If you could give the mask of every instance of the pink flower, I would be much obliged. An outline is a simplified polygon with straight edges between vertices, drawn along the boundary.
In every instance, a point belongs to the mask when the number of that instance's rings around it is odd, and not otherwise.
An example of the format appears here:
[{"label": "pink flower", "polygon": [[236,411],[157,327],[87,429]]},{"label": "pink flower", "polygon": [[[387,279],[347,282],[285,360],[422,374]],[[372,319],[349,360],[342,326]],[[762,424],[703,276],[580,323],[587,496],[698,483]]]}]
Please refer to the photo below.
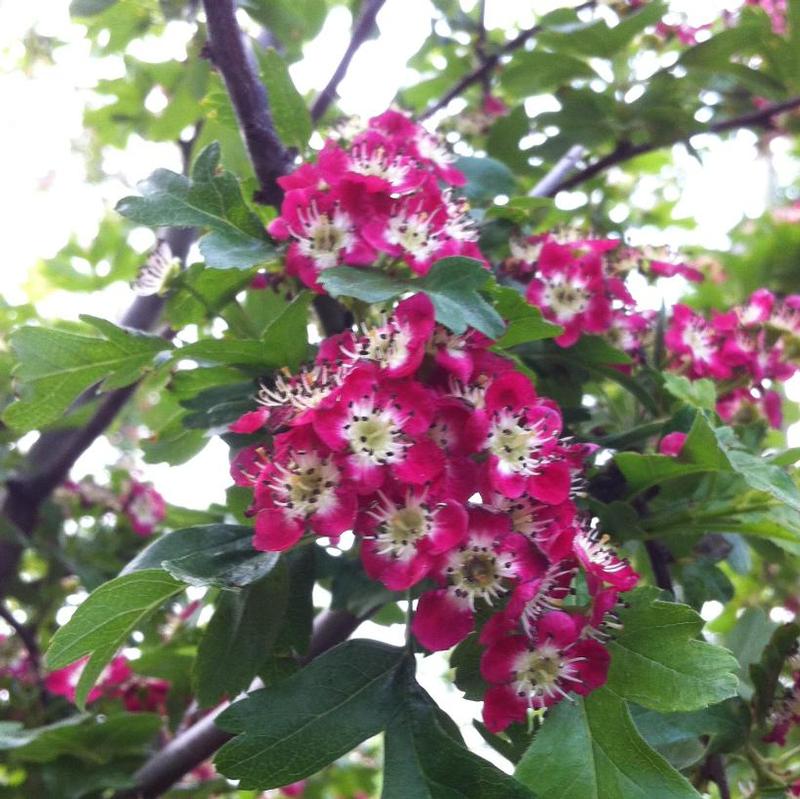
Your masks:
[{"label": "pink flower", "polygon": [[683,263],[673,263],[656,260],[650,261],[650,270],[652,274],[663,277],[670,277],[678,275],[692,282],[704,282],[704,274],[694,267]]},{"label": "pink flower", "polygon": [[477,507],[471,507],[469,511],[469,528],[466,538],[458,545],[440,556],[436,576],[445,587],[425,593],[420,599],[412,624],[412,631],[422,645],[433,651],[448,649],[462,640],[474,629],[474,614],[476,601],[482,600],[491,604],[499,597],[507,593],[517,579],[530,579],[542,567],[523,536],[512,533],[508,518]]},{"label": "pink flower", "polygon": [[162,496],[152,485],[143,483],[133,480],[128,494],[123,503],[123,509],[130,522],[134,532],[141,536],[146,537],[152,534],[157,526],[166,517],[166,504]]},{"label": "pink flower", "polygon": [[573,539],[573,549],[574,553],[585,572],[590,582],[590,591],[592,580],[610,585],[622,592],[630,590],[638,583],[639,576],[633,569],[627,560],[619,558],[609,546],[607,536],[599,537],[593,532],[583,530]]},{"label": "pink flower", "polygon": [[481,674],[491,685],[485,697],[483,714],[484,722],[492,732],[500,732],[511,723],[525,721],[529,709],[549,706],[565,699],[570,691],[584,695],[605,684],[610,657],[606,649],[596,641],[580,639],[580,627],[570,615],[561,611],[552,611],[542,616],[537,625],[535,635],[530,638],[518,635],[501,638],[489,646],[481,660]]},{"label": "pink flower", "polygon": [[674,432],[668,434],[662,438],[659,444],[659,450],[660,454],[675,457],[679,456],[686,440],[687,434],[680,432]]},{"label": "pink flower", "polygon": [[258,550],[279,551],[292,547],[307,531],[317,535],[336,537],[351,527],[355,518],[356,504],[352,487],[343,479],[344,465],[341,458],[330,451],[307,426],[276,436],[274,458],[263,463],[254,480],[255,489],[254,502],[251,511],[256,517],[254,545]]},{"label": "pink flower", "polygon": [[248,434],[256,432],[264,427],[270,416],[270,412],[268,408],[260,408],[260,409],[243,414],[237,421],[229,425],[229,431],[237,433]]},{"label": "pink flower", "polygon": [[279,790],[282,795],[288,797],[302,797],[305,791],[306,785],[306,780],[301,780],[289,785],[281,787]]},{"label": "pink flower", "polygon": [[409,488],[401,499],[399,486],[394,489],[395,500],[381,492],[371,509],[364,514],[355,529],[364,539],[361,546],[361,555],[365,570],[372,579],[378,580],[392,590],[405,590],[427,576],[437,556],[459,545],[467,533],[467,512],[462,505],[450,499],[440,503],[428,502],[424,490]]},{"label": "pink flower", "polygon": [[476,442],[489,450],[489,474],[492,487],[506,497],[517,498],[528,492],[536,499],[547,504],[558,504],[570,496],[571,476],[568,465],[558,457],[558,438],[561,432],[561,415],[554,405],[538,398],[528,378],[518,372],[509,372],[497,378],[486,392],[484,411],[475,413],[469,424]]}]

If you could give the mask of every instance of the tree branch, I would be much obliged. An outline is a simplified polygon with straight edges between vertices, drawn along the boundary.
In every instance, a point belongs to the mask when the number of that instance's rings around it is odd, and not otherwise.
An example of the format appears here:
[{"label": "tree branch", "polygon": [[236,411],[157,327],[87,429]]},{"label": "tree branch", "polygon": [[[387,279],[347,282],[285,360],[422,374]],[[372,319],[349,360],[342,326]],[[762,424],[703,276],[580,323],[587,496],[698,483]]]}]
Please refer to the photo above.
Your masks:
[{"label": "tree branch", "polygon": [[[116,795],[115,799],[154,799],[168,790],[187,774],[210,757],[227,741],[234,737],[215,725],[214,720],[229,704],[223,703],[209,714],[175,737],[162,749],[154,754],[135,774],[135,786]],[[329,610],[321,613],[316,619],[308,653],[302,660],[304,664],[348,638],[360,624],[362,619],[344,611],[334,611]]]},{"label": "tree branch", "polygon": [[11,612],[2,601],[0,604],[0,617],[14,630],[20,641],[27,651],[29,659],[34,669],[38,675],[40,662],[40,652],[36,636],[34,631],[17,621]]},{"label": "tree branch", "polygon": [[[424,110],[418,117],[420,121],[428,118],[438,111],[446,107],[450,102],[476,83],[486,83],[489,79],[493,70],[497,67],[503,57],[508,55],[525,45],[527,41],[539,33],[542,29],[541,25],[537,24],[524,30],[508,41],[501,49],[492,54],[485,55],[482,61],[477,67],[467,74],[435,103]],[[596,5],[597,0],[589,0],[574,8],[576,13]]]},{"label": "tree branch", "polygon": [[[136,389],[136,384],[109,392],[103,397],[95,413],[84,426],[73,430],[52,430],[41,435],[26,457],[24,471],[6,481],[6,493],[0,513],[17,528],[23,541],[32,534],[38,520],[39,510],[53,490],[65,480],[74,464],[98,436],[108,427]],[[140,330],[150,330],[156,325],[164,304],[162,297],[138,297],[121,319],[121,325]],[[7,582],[16,571],[23,548],[21,540],[3,539],[0,543],[0,595]],[[195,236],[191,229],[168,229],[164,237],[174,255],[183,261]],[[97,397],[96,390],[92,388],[76,400],[73,407],[79,407]]]},{"label": "tree branch", "polygon": [[364,0],[359,17],[354,27],[350,42],[340,62],[336,68],[328,83],[313,103],[310,111],[312,120],[316,122],[322,118],[334,100],[340,83],[347,73],[353,56],[370,35],[375,26],[377,15],[385,3],[385,0]]},{"label": "tree branch", "polygon": [[553,196],[560,190],[560,186],[566,177],[574,168],[584,155],[586,149],[581,145],[574,145],[567,152],[536,185],[530,192],[530,196],[544,198]]},{"label": "tree branch", "polygon": [[629,142],[620,142],[612,152],[588,165],[583,169],[562,181],[554,188],[553,193],[571,189],[601,173],[611,167],[622,163],[640,155],[682,142],[700,134],[716,134],[749,127],[771,128],[773,117],[800,107],[800,97],[795,97],[786,101],[768,106],[759,110],[718,122],[692,132],[685,137],[665,143],[650,142],[634,145]]},{"label": "tree branch", "polygon": [[279,207],[283,193],[276,180],[289,171],[292,164],[292,155],[283,145],[276,132],[270,112],[266,89],[261,82],[251,53],[246,50],[245,43],[236,18],[236,0],[203,0],[207,22],[210,57],[222,76],[235,111],[260,188],[255,197],[258,202]]}]

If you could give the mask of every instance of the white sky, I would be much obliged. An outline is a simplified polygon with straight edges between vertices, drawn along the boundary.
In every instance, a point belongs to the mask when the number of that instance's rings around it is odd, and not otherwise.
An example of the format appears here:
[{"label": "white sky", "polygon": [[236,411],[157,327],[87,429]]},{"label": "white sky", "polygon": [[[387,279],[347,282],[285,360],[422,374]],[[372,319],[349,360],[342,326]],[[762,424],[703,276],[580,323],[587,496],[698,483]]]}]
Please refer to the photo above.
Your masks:
[{"label": "white sky", "polygon": [[[117,78],[123,70],[119,57],[106,58],[101,64],[91,56],[84,29],[69,20],[67,0],[0,0],[0,97],[5,112],[0,118],[0,151],[4,156],[0,209],[4,264],[0,278],[0,292],[9,302],[24,302],[27,293],[36,300],[36,287],[29,282],[29,271],[41,260],[54,256],[73,233],[90,242],[100,217],[156,167],[180,168],[176,151],[171,145],[132,140],[124,152],[109,151],[104,166],[114,175],[100,184],[88,184],[80,150],[83,106],[98,78]],[[766,161],[758,156],[753,134],[742,133],[706,152],[702,164],[680,152],[675,162],[685,186],[678,208],[681,215],[695,218],[699,227],[690,233],[677,229],[661,233],[669,242],[725,247],[727,231],[745,215],[756,216],[764,211],[770,177]],[[382,35],[361,48],[339,90],[344,111],[368,117],[387,107],[399,85],[414,82],[414,73],[405,66],[429,32],[431,8],[429,0],[388,0],[377,18]],[[145,472],[172,503],[204,508],[211,501],[223,501],[227,477],[227,448],[215,439],[202,453],[183,467],[147,466]],[[305,58],[291,69],[293,77],[302,93],[323,87],[349,40],[350,14],[339,7],[330,14],[320,35],[306,47]],[[41,313],[49,317],[75,318],[78,313],[96,313],[114,319],[132,301],[127,286],[115,286],[93,295],[54,294],[41,302]],[[456,700],[456,689],[438,678],[447,666],[441,655],[427,659],[421,667],[423,681],[461,725],[468,725],[477,705]],[[56,53],[57,66],[38,65],[30,76],[14,70],[25,35],[34,24],[38,32],[66,42]],[[526,4],[513,0],[487,0],[487,23],[490,28],[510,28],[516,23],[529,24],[530,9],[542,11],[565,4],[554,0]],[[180,54],[186,38],[186,26],[174,22],[164,43],[148,40],[137,47],[136,55],[153,62]],[[687,13],[691,23],[700,25],[736,0],[673,0],[673,9]],[[114,458],[116,451],[102,438],[78,463],[77,474],[97,471]],[[779,142],[775,146],[783,180],[793,180],[795,166]],[[644,179],[631,201],[645,204],[653,190]],[[141,234],[130,239],[142,252],[150,246],[152,235]],[[385,628],[365,624],[365,634],[387,637]],[[402,627],[387,633],[396,644],[402,641]],[[473,746],[480,739],[468,728],[466,733]],[[461,0],[465,10],[471,10],[476,0]]]}]

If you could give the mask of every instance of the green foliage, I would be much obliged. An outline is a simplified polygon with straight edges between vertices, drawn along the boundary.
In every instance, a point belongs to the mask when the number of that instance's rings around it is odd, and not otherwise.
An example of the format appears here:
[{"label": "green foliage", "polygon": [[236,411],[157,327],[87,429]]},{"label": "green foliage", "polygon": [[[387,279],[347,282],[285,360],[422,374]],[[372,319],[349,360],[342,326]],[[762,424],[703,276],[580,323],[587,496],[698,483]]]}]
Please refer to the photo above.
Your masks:
[{"label": "green foliage", "polygon": [[223,592],[218,599],[213,616],[200,642],[194,667],[194,679],[198,703],[204,707],[213,706],[225,696],[234,697],[246,689],[270,654],[284,618],[288,600],[289,577],[285,564],[279,564],[269,574],[238,592]]},{"label": "green foliage", "polygon": [[335,267],[324,271],[319,280],[333,297],[347,296],[370,302],[378,302],[394,298],[408,291],[424,291],[434,304],[437,320],[457,333],[463,333],[469,325],[492,338],[498,338],[503,333],[503,322],[497,312],[478,292],[490,281],[490,273],[475,259],[460,257],[449,257],[437,261],[425,277],[409,279],[350,267]]},{"label": "green foliage", "polygon": [[662,712],[697,710],[735,695],[738,683],[735,673],[738,664],[731,654],[720,648],[696,639],[704,625],[701,617],[688,606],[658,600],[659,590],[654,588],[642,588],[627,595],[627,606],[618,613],[624,629],[609,645],[611,660],[608,682],[609,688],[620,696],[648,708]]},{"label": "green foliage", "polygon": [[232,173],[219,170],[220,148],[219,143],[213,143],[204,149],[197,158],[192,169],[191,179],[165,169],[156,170],[148,179],[140,184],[141,197],[130,196],[120,200],[116,209],[119,213],[137,223],[149,226],[199,227],[210,231],[200,241],[200,249],[209,267],[222,269],[233,268],[243,269],[270,260],[275,253],[257,216],[244,202],[238,180]]},{"label": "green foliage", "polygon": [[411,796],[422,799],[533,799],[532,793],[521,784],[464,747],[460,734],[428,695],[416,683],[405,688],[398,711],[386,729],[383,790],[380,799],[404,799]]},{"label": "green foliage", "polygon": [[756,718],[759,722],[764,722],[775,701],[780,675],[786,664],[787,656],[797,653],[800,634],[800,625],[792,623],[783,625],[775,630],[763,652],[760,661],[750,665],[750,676],[755,688],[754,697],[754,711]]},{"label": "green foliage", "polygon": [[25,728],[18,722],[0,722],[0,750],[11,750],[14,760],[38,763],[45,763],[64,756],[75,758],[92,767],[126,756],[144,754],[162,725],[162,720],[157,714],[143,713],[115,713],[106,717],[93,718],[86,714],[80,714],[40,728]]},{"label": "green foliage", "polygon": [[23,327],[14,332],[10,341],[17,360],[15,373],[19,386],[20,398],[6,409],[3,415],[4,421],[20,433],[43,427],[59,419],[81,392],[98,383],[101,392],[123,387],[136,381],[146,369],[151,368],[158,353],[171,348],[170,344],[159,337],[121,328],[96,317],[82,316],[82,320],[94,327],[102,334],[102,338],[40,327]]},{"label": "green foliage", "polygon": [[87,655],[90,657],[80,676],[76,689],[76,704],[82,708],[91,689],[102,672],[136,627],[168,599],[183,590],[182,584],[160,570],[147,569],[121,576],[101,586],[90,595],[67,623],[57,631],[52,640],[46,656],[48,666],[52,669],[62,668]]},{"label": "green foliage", "polygon": [[396,712],[396,684],[404,669],[408,667],[403,651],[376,642],[354,640],[339,645],[296,674],[270,688],[255,692],[223,712],[217,719],[219,726],[238,735],[222,747],[214,761],[218,770],[228,778],[240,780],[240,787],[261,790],[285,785],[309,776],[386,727]]},{"label": "green foliage", "polygon": [[672,768],[667,761],[648,746],[638,733],[624,701],[609,688],[601,688],[587,697],[561,703],[550,711],[546,722],[519,764],[515,773],[518,779],[541,796],[550,799],[585,799],[590,796],[610,799],[699,799],[699,795],[685,778]]},{"label": "green foliage", "polygon": [[263,78],[267,87],[271,112],[277,133],[286,146],[299,148],[302,152],[306,147],[312,131],[312,121],[305,102],[295,88],[285,63],[274,48],[267,48],[260,56]]},{"label": "green foliage", "polygon": [[145,570],[164,569],[175,578],[192,585],[215,586],[226,589],[240,589],[262,579],[274,568],[278,561],[277,553],[256,551],[252,545],[252,528],[238,525],[224,524],[211,524],[182,529],[159,537],[143,550],[124,568],[123,575],[132,574]]}]

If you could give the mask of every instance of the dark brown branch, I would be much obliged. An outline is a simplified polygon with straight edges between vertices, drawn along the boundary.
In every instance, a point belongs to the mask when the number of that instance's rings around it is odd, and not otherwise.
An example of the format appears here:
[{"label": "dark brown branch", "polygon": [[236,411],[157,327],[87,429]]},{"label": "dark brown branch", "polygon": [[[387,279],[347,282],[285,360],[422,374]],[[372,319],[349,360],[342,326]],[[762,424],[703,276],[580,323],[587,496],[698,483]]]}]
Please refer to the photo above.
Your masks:
[{"label": "dark brown branch", "polygon": [[328,83],[313,103],[310,113],[313,121],[317,122],[322,118],[336,97],[339,84],[346,74],[354,55],[371,34],[375,26],[377,15],[384,4],[386,0],[364,0],[359,17],[354,27],[350,42],[340,62],[336,68]]},{"label": "dark brown branch", "polygon": [[565,179],[555,188],[554,192],[571,189],[614,166],[625,162],[640,155],[682,142],[700,134],[716,134],[751,127],[771,128],[773,117],[800,107],[800,97],[795,97],[784,102],[771,105],[756,111],[712,124],[706,127],[692,132],[685,137],[668,142],[650,142],[634,145],[629,142],[620,142],[612,152],[590,164],[580,171]]},{"label": "dark brown branch", "polygon": [[0,616],[14,631],[22,644],[28,653],[29,659],[35,671],[38,673],[40,660],[40,652],[35,632],[16,620],[10,610],[6,607],[4,603],[0,602]]},{"label": "dark brown branch", "polygon": [[720,799],[731,799],[731,793],[726,774],[724,760],[721,754],[712,754],[707,757],[702,767],[701,774],[704,779],[712,781],[717,785],[719,791]]},{"label": "dark brown branch", "polygon": [[290,170],[293,158],[277,136],[270,112],[266,89],[261,82],[252,55],[246,48],[244,39],[236,18],[236,0],[204,0],[208,32],[208,50],[212,61],[222,76],[235,111],[260,188],[255,198],[258,202],[279,207],[283,194],[276,181]]},{"label": "dark brown branch", "polygon": [[[467,74],[435,103],[427,108],[418,116],[418,120],[424,120],[445,107],[452,101],[473,85],[477,83],[485,83],[490,77],[492,72],[498,65],[503,57],[508,55],[525,45],[527,41],[539,33],[543,28],[537,24],[524,30],[508,41],[501,49],[494,53],[485,55],[482,61],[477,67]],[[589,0],[573,9],[577,12],[596,6],[596,0]]]},{"label": "dark brown branch", "polygon": [[674,586],[668,565],[674,561],[672,555],[665,545],[660,541],[652,539],[645,541],[645,547],[649,557],[655,579],[656,585],[660,588],[674,594]]},{"label": "dark brown branch", "polygon": [[[222,705],[178,735],[144,764],[135,775],[135,787],[118,794],[116,799],[154,799],[168,790],[187,774],[210,757],[232,736],[215,725],[214,720],[227,705]],[[323,611],[315,622],[308,653],[302,662],[308,662],[349,637],[363,620],[343,611]]]}]

